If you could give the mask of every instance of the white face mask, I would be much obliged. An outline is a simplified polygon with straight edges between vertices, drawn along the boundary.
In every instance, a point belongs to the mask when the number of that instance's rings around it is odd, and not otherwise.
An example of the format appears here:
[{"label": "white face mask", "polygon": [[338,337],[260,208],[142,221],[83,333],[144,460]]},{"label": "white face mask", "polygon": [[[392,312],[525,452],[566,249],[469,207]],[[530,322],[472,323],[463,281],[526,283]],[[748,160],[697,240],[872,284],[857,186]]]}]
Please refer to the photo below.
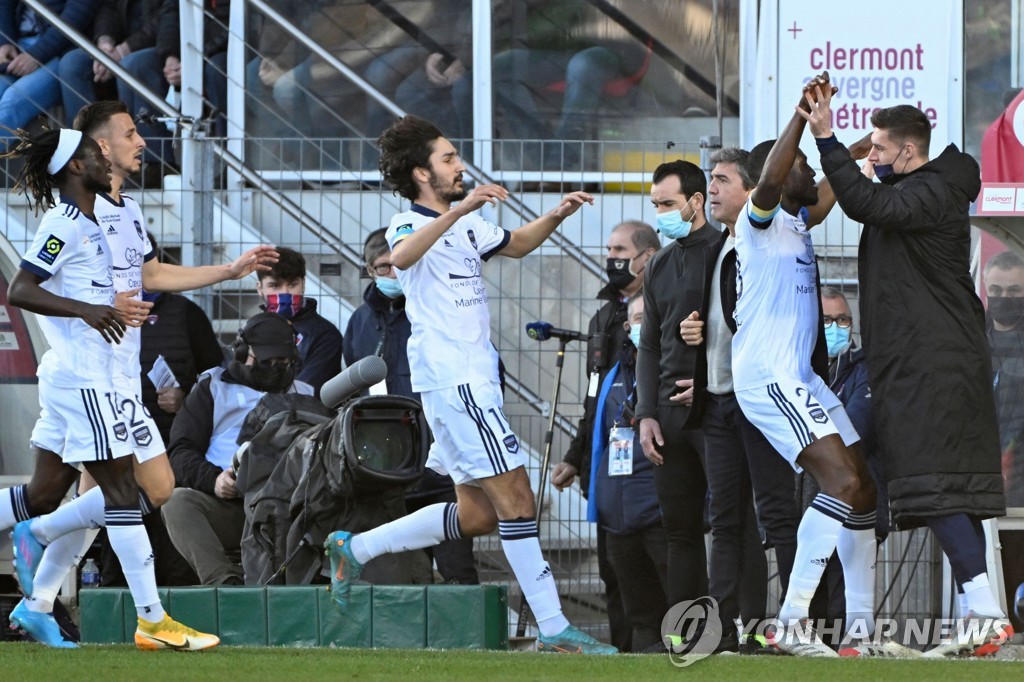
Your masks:
[{"label": "white face mask", "polygon": [[637,325],[632,325],[629,331],[629,337],[635,348],[639,348],[641,328],[641,324],[635,324]]}]

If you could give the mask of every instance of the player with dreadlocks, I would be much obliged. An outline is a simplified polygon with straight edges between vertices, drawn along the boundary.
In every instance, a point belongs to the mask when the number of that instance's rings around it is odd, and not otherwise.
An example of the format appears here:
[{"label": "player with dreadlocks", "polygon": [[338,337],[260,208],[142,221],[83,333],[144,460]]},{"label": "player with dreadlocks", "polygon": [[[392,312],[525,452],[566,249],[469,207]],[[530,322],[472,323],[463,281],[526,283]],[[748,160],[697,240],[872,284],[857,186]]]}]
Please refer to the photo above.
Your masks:
[{"label": "player with dreadlocks", "polygon": [[[171,619],[163,610],[157,591],[150,543],[142,522],[138,488],[133,475],[129,432],[130,426],[116,406],[117,394],[112,382],[114,357],[109,343],[119,343],[132,319],[113,308],[114,288],[111,255],[94,213],[97,192],[111,192],[111,163],[104,158],[99,143],[75,130],[46,130],[34,137],[17,130],[18,143],[5,156],[26,160],[16,188],[31,193],[36,211],[46,208],[35,237],[9,287],[8,298],[12,305],[36,313],[50,348],[40,362],[38,372],[41,413],[30,438],[32,449],[59,452],[65,464],[82,465],[102,489],[105,507],[104,514],[110,543],[120,562],[138,612],[137,646],[144,649],[200,650],[218,645],[218,637],[200,633]],[[36,639],[53,646],[75,646],[64,641],[53,619],[30,610],[23,601],[10,615],[11,622],[25,629]],[[60,195],[55,201],[52,189],[57,186]],[[16,555],[26,551],[16,543]]]}]

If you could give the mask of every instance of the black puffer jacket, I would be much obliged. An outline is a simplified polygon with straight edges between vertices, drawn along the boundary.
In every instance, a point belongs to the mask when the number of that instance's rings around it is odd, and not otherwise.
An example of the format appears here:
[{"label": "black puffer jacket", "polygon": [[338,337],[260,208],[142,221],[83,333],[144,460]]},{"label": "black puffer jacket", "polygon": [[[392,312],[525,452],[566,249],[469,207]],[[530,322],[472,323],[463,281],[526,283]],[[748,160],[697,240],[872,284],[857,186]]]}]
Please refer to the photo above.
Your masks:
[{"label": "black puffer jacket", "polygon": [[900,529],[920,525],[926,518],[964,512],[984,518],[1004,515],[1005,503],[1000,468],[998,433],[992,389],[991,359],[985,333],[984,313],[969,273],[970,222],[967,209],[981,189],[977,162],[950,144],[937,158],[888,184],[877,184],[864,177],[844,146],[838,144],[822,153],[822,165],[845,215],[864,224],[859,253],[860,306],[862,331],[877,429],[895,522]]}]

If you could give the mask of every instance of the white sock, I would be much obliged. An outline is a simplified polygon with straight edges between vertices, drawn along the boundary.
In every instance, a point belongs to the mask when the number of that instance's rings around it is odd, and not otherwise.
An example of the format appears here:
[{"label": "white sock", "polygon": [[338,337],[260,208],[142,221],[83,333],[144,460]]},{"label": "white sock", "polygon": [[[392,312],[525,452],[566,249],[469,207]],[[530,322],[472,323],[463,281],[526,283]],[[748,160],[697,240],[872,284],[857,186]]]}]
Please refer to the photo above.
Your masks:
[{"label": "white sock", "polygon": [[[54,602],[68,572],[80,563],[83,556],[95,539],[100,529],[77,529],[62,536],[46,547],[36,575],[34,579],[32,601],[37,602],[41,612],[48,613],[52,611]],[[28,608],[36,610],[30,602]]]},{"label": "white sock", "polygon": [[535,519],[520,518],[512,520],[499,521],[499,533],[504,553],[535,617],[542,636],[554,636],[570,625],[562,612],[560,600],[552,571],[543,557],[540,546],[537,525]]},{"label": "white sock", "polygon": [[141,509],[137,505],[133,507],[108,506],[105,513],[109,542],[118,558],[135,604],[138,617],[149,622],[160,622],[165,614],[158,595],[155,577],[153,551],[145,528],[142,524]]},{"label": "white sock", "polygon": [[839,532],[837,546],[838,554],[843,567],[845,587],[846,613],[846,629],[848,636],[854,639],[868,639],[873,635],[875,628],[873,611],[875,596],[875,570],[877,547],[874,530],[875,522],[875,510],[863,513],[851,513]]},{"label": "white sock", "polygon": [[422,508],[413,513],[354,536],[351,542],[351,548],[356,560],[362,565],[381,555],[431,547],[444,541],[461,538],[461,530],[458,523],[458,506],[454,503],[439,503]]},{"label": "white sock", "polygon": [[100,487],[94,487],[48,514],[39,517],[33,520],[30,527],[33,535],[44,545],[48,545],[60,537],[75,530],[103,527],[104,523],[104,499]]},{"label": "white sock", "polygon": [[956,583],[957,595],[958,616],[962,618],[966,617],[970,611],[970,607],[963,585],[959,583]]},{"label": "white sock", "polygon": [[0,532],[13,527],[16,523],[30,519],[31,514],[28,508],[26,496],[26,485],[21,485],[10,488],[0,489]]},{"label": "white sock", "polygon": [[998,618],[1005,618],[1006,614],[995,599],[986,573],[982,573],[967,582],[963,586],[969,609],[974,615]]},{"label": "white sock", "polygon": [[798,529],[796,555],[787,593],[778,617],[785,624],[808,617],[810,603],[819,584],[829,558],[836,549],[840,530],[851,510],[850,506],[823,493],[819,493],[804,513]]}]

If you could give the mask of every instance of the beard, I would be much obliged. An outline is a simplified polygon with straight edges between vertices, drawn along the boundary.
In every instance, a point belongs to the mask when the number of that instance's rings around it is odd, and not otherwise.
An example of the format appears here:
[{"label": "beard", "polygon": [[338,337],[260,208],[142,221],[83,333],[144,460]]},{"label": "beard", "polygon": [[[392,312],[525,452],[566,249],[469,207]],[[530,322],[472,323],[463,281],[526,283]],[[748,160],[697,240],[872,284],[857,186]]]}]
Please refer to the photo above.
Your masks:
[{"label": "beard", "polygon": [[461,180],[461,175],[458,176],[451,182],[445,185],[438,176],[431,170],[429,183],[437,197],[442,200],[449,203],[453,202],[460,201],[466,197],[468,193],[465,188],[457,189],[455,185],[456,181]]},{"label": "beard", "polygon": [[84,187],[88,192],[95,193],[108,193],[112,191],[112,184],[109,176],[105,176],[102,181],[97,178],[86,176],[83,183]]}]

